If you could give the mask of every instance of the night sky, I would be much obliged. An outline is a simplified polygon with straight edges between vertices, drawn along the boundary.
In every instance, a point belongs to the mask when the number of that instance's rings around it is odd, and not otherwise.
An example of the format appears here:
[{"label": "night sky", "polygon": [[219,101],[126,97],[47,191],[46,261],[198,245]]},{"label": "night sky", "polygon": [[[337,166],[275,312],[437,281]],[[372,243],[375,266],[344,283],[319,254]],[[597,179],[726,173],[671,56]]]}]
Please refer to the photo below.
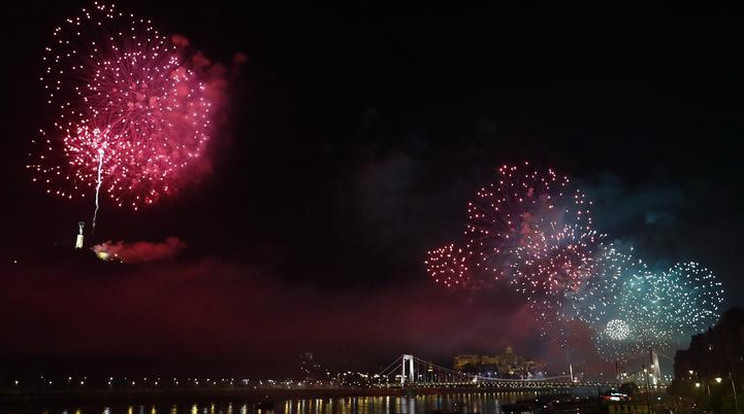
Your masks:
[{"label": "night sky", "polygon": [[[742,108],[741,17],[740,10],[616,6],[601,10],[538,5],[389,4],[376,2],[310,3],[208,1],[198,7],[170,0],[120,2],[118,7],[152,19],[162,32],[184,34],[206,56],[230,69],[230,84],[210,148],[211,172],[179,193],[135,214],[103,202],[93,243],[108,241],[129,244],[133,259],[126,266],[81,259],[71,253],[79,220],[89,222],[94,208],[90,200],[67,201],[46,195],[26,171],[30,141],[51,116],[40,85],[41,53],[54,27],[88,3],[63,1],[42,8],[15,1],[3,5],[4,66],[3,132],[0,167],[4,183],[0,251],[0,360],[9,365],[103,368],[111,366],[148,370],[268,375],[294,373],[300,352],[313,351],[325,362],[376,371],[404,352],[450,365],[452,356],[461,353],[501,353],[506,346],[561,369],[566,355],[541,337],[521,298],[504,285],[476,293],[443,290],[428,280],[423,264],[426,251],[462,236],[468,198],[492,177],[496,166],[527,160],[565,172],[595,203],[596,228],[614,239],[633,245],[648,264],[662,269],[677,261],[697,260],[720,276],[727,294],[725,308],[744,305],[740,268],[744,229],[741,158]],[[575,366],[603,368],[587,343],[575,349]],[[232,64],[236,52],[248,57],[242,65]]]}]

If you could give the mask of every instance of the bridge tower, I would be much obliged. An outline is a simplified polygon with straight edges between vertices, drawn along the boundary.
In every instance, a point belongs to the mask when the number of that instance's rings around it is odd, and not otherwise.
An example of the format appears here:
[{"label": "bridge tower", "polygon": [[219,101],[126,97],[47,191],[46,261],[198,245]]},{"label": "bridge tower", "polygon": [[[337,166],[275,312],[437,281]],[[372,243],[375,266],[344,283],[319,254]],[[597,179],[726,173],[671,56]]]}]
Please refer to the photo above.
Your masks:
[{"label": "bridge tower", "polygon": [[661,379],[661,373],[658,355],[656,351],[652,348],[650,348],[651,365],[652,381],[653,386],[656,387],[658,383]]},{"label": "bridge tower", "polygon": [[408,354],[404,354],[402,356],[402,360],[401,367],[402,365],[401,380],[401,385],[404,385],[406,382],[411,383],[415,382],[414,359],[413,355]]}]

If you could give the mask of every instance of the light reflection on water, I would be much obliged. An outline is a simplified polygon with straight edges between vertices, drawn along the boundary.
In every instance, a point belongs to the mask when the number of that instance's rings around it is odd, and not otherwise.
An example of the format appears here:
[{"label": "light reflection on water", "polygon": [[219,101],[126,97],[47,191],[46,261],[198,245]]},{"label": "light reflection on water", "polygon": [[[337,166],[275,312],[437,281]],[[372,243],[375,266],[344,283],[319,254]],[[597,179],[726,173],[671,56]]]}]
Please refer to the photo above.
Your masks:
[{"label": "light reflection on water", "polygon": [[231,402],[227,401],[206,401],[186,403],[120,404],[103,405],[85,404],[51,407],[17,407],[10,412],[14,414],[164,414],[340,414],[449,414],[453,412],[464,414],[502,414],[501,405],[521,399],[537,396],[534,392],[520,393],[486,392],[488,393],[471,393],[437,394],[410,396],[370,396],[313,398],[277,400],[274,410],[266,410],[256,409],[251,402],[235,400]]}]

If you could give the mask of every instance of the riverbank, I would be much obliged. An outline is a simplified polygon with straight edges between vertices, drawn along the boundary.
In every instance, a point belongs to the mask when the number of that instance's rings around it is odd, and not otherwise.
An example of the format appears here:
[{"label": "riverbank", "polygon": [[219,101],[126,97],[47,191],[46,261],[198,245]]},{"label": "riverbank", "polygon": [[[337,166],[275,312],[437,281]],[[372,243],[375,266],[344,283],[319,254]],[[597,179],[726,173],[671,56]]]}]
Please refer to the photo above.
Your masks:
[{"label": "riverbank", "polygon": [[267,399],[277,401],[294,399],[381,396],[392,396],[469,393],[480,392],[501,392],[515,394],[529,392],[528,390],[510,390],[482,389],[469,387],[457,388],[423,388],[417,389],[385,388],[350,388],[284,388],[184,389],[110,390],[35,391],[0,391],[0,404],[16,405],[21,404],[84,402],[88,403],[111,402],[124,402],[155,403],[165,401],[196,401],[213,400],[218,401],[231,400],[252,403]]}]

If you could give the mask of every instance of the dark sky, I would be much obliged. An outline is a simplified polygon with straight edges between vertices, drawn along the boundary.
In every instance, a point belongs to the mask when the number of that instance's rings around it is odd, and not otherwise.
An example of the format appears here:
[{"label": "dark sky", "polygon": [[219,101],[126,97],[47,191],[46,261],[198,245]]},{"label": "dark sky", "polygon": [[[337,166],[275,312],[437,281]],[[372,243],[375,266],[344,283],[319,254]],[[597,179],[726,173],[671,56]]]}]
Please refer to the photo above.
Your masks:
[{"label": "dark sky", "polygon": [[[739,265],[742,249],[742,82],[740,10],[617,6],[591,9],[538,5],[387,4],[383,2],[310,3],[209,1],[197,7],[170,0],[122,2],[119,7],[153,19],[162,32],[183,34],[210,59],[229,65],[236,51],[248,56],[231,81],[219,130],[212,139],[212,173],[175,196],[136,214],[103,202],[95,241],[162,243],[175,236],[184,248],[168,260],[114,267],[69,257],[78,220],[89,221],[94,207],[87,201],[71,202],[50,197],[32,183],[25,167],[30,141],[49,116],[38,78],[42,50],[54,27],[87,3],[61,2],[38,8],[19,1],[3,5],[4,73],[6,84],[1,172],[6,186],[0,244],[0,330],[4,333],[0,351],[5,361],[129,361],[147,367],[266,373],[292,371],[300,352],[313,351],[329,360],[352,360],[373,371],[405,351],[449,364],[454,353],[497,353],[510,344],[518,352],[562,367],[559,352],[539,338],[520,298],[503,288],[474,293],[443,291],[429,282],[422,265],[426,250],[461,236],[467,200],[501,164],[530,160],[566,172],[595,202],[596,227],[613,238],[635,245],[641,257],[655,267],[695,259],[719,274],[727,293],[726,307],[744,304]],[[597,358],[577,344],[586,367]]]}]

